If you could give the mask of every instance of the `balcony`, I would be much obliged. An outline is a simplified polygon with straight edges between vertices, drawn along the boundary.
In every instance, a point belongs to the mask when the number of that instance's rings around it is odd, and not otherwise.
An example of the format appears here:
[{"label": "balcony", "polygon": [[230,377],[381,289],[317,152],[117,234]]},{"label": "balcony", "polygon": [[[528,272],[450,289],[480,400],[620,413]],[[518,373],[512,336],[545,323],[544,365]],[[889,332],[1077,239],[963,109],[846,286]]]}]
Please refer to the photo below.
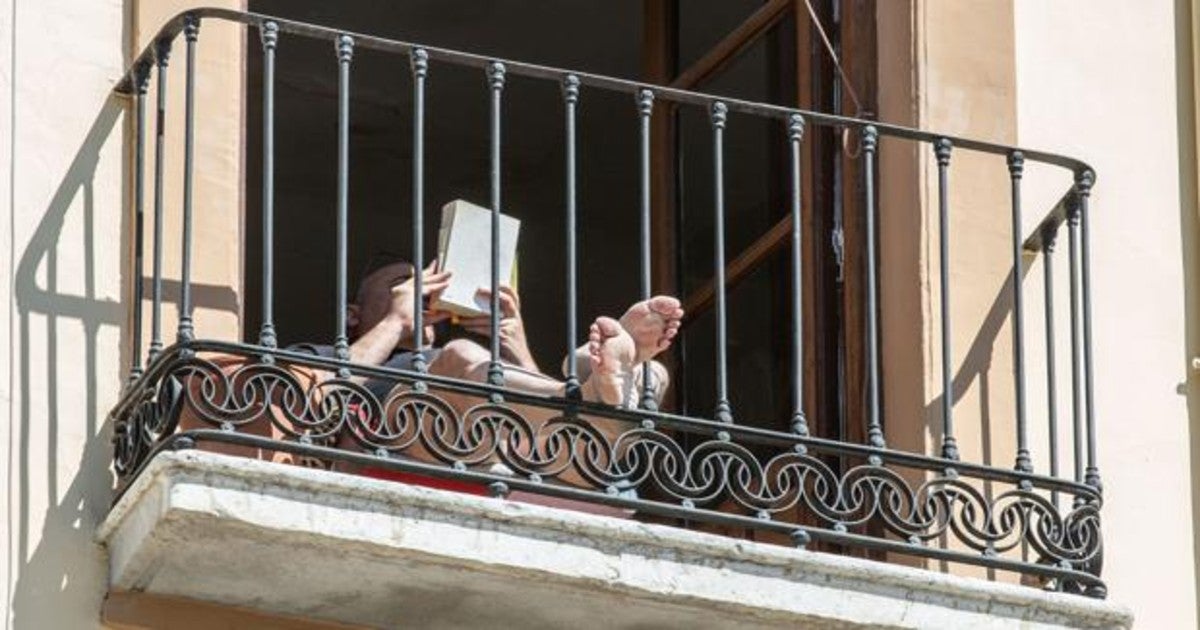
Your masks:
[{"label": "balcony", "polygon": [[[1128,626],[1128,615],[1102,599],[1101,483],[1095,455],[1087,223],[1094,174],[1086,164],[1067,157],[850,118],[737,100],[340,31],[251,13],[199,8],[168,22],[116,89],[134,101],[136,267],[143,274],[143,215],[154,212],[148,353],[143,351],[143,286],[135,285],[129,386],[113,411],[118,498],[99,535],[109,548],[112,592],[170,596],[335,622],[389,627],[403,610],[424,625],[455,628],[482,619],[556,627],[602,617],[621,627],[827,624],[831,627]],[[584,399],[575,367],[568,365],[563,395],[541,395],[507,385],[498,343],[490,348],[488,377],[482,381],[437,374],[421,354],[410,370],[350,361],[346,301],[329,305],[337,322],[332,358],[278,346],[275,328],[273,277],[274,186],[275,70],[277,43],[282,36],[325,41],[338,70],[336,295],[347,295],[350,71],[357,50],[384,52],[410,67],[413,78],[413,232],[419,234],[426,214],[423,181],[426,76],[442,64],[478,71],[489,105],[492,209],[501,209],[503,104],[508,76],[557,83],[562,89],[567,226],[575,226],[578,103],[591,91],[626,94],[636,112],[644,226],[649,224],[650,113],[665,103],[706,113],[713,150],[715,361],[715,409],[709,417],[663,411],[647,389],[636,406],[614,406]],[[263,306],[257,343],[207,337],[192,321],[192,205],[195,51],[203,21],[240,23],[263,39]],[[740,422],[729,392],[723,146],[729,115],[761,118],[783,129],[789,163],[791,329],[788,333],[792,410],[782,431]],[[1000,156],[1012,187],[1014,332],[1017,414],[1013,466],[965,461],[956,443],[952,389],[948,181],[955,152]],[[865,395],[862,443],[814,434],[806,405],[800,161],[807,128],[828,128],[858,141],[865,185]],[[931,152],[937,161],[940,264],[930,281],[939,284],[943,395],[937,452],[906,452],[884,440],[876,230],[879,144],[906,143]],[[163,336],[163,135],[149,143],[148,112],[162,115],[170,48],[186,48],[179,327],[170,346]],[[1048,435],[1032,436],[1026,408],[1027,356],[1034,334],[1070,353],[1074,475],[1059,476],[1057,418],[1050,404]],[[1058,232],[1066,231],[1070,330],[1056,335],[1053,314],[1041,330],[1025,327],[1023,271],[1038,257],[1045,263],[1044,304],[1057,304],[1050,265]],[[1022,171],[1033,162],[1066,169],[1065,191],[1029,237],[1021,229]],[[562,304],[570,354],[578,339],[576,230],[565,230]],[[642,298],[650,297],[649,231],[640,235]],[[1035,472],[1030,450],[1047,441],[1049,470]],[[976,566],[999,582],[956,574]],[[160,82],[155,109],[146,103],[151,80]],[[413,242],[412,261],[428,259],[420,238]],[[1045,379],[1052,393],[1058,380],[1052,358]],[[419,303],[414,330],[423,330]]]}]

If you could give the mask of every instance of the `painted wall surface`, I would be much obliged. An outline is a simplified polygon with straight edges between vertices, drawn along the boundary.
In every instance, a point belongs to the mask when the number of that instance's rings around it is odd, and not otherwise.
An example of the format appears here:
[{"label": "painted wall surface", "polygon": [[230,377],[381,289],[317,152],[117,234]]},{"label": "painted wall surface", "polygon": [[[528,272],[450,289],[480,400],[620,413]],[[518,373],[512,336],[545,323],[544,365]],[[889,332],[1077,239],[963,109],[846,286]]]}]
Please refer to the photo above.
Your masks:
[{"label": "painted wall surface", "polygon": [[[1188,279],[1184,273],[1181,228],[1181,176],[1176,93],[1176,14],[1171,2],[1133,3],[1117,0],[1058,2],[1018,0],[1015,13],[1018,138],[1021,144],[1074,155],[1092,163],[1098,173],[1091,214],[1096,420],[1098,424],[1099,465],[1105,489],[1103,520],[1105,539],[1104,572],[1112,599],[1132,606],[1140,628],[1196,627],[1192,492],[1187,385],[1189,381],[1184,297]],[[1060,417],[1069,418],[1068,364],[1060,361]],[[1044,204],[1052,193],[1043,181],[1030,181],[1030,197]],[[1041,317],[1040,302],[1029,306],[1030,317]],[[1059,274],[1058,286],[1065,290],[1067,276]],[[1055,265],[1065,267],[1065,256],[1059,255]]]},{"label": "painted wall surface", "polygon": [[121,389],[122,337],[126,314],[121,302],[127,288],[125,195],[126,123],[122,103],[110,96],[110,89],[123,70],[128,22],[123,0],[5,0],[0,3],[0,195],[5,211],[0,227],[0,275],[4,276],[0,355],[0,391],[5,419],[0,425],[0,447],[4,453],[5,518],[0,523],[4,542],[5,628],[85,628],[99,626],[98,609],[105,590],[106,566],[102,549],[93,542],[95,527],[109,507],[112,483],[109,434],[105,416]]},{"label": "painted wall surface", "polygon": [[[0,530],[4,537],[5,628],[84,628],[97,626],[108,574],[103,550],[93,542],[94,528],[110,506],[113,483],[107,414],[120,392],[129,366],[128,297],[132,292],[130,189],[132,118],[127,101],[110,95],[135,46],[139,50],[167,18],[191,3],[171,2],[138,3],[121,0],[2,0],[0,10],[0,197],[8,210],[0,228],[0,266],[5,280],[0,293],[8,307],[0,314],[0,394],[6,419],[0,426],[0,446],[5,453],[6,512]],[[198,329],[223,338],[237,335],[240,259],[241,77],[243,37],[240,27],[216,25],[203,31],[198,62],[205,79],[197,82],[197,114],[204,121],[197,134],[196,229],[195,281]],[[174,340],[179,260],[179,216],[182,174],[183,45],[178,42],[169,72],[164,235],[165,297],[163,331],[167,344]],[[147,257],[153,222],[147,220]]]}]

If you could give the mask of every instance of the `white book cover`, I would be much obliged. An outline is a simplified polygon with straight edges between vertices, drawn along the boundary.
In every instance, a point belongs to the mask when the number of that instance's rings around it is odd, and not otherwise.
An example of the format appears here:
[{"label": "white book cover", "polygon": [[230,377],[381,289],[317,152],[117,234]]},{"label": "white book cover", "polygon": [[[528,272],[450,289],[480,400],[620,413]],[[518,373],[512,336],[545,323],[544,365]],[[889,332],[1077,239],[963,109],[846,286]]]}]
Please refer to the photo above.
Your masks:
[{"label": "white book cover", "polygon": [[[439,268],[453,273],[450,284],[432,308],[463,316],[477,316],[490,314],[490,299],[479,294],[479,289],[489,289],[491,284],[491,233],[492,211],[462,200],[455,200],[443,206],[438,255]],[[501,282],[511,284],[514,272],[520,223],[518,219],[501,214],[499,224],[500,228],[499,269]]]}]

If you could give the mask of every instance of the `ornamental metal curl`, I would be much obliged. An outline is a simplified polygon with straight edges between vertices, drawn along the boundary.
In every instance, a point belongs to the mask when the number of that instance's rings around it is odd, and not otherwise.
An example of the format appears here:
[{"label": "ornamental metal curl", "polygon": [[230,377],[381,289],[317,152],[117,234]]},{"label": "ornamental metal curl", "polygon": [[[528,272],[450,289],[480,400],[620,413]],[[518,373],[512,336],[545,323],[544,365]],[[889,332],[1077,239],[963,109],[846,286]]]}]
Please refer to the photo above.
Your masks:
[{"label": "ornamental metal curl", "polygon": [[[963,476],[948,470],[925,469],[920,476],[902,476],[896,468],[921,469],[912,463],[889,463],[886,456],[838,472],[819,451],[833,447],[814,445],[766,453],[730,438],[730,433],[700,422],[694,427],[662,429],[652,423],[555,411],[545,420],[532,420],[516,405],[488,401],[484,390],[473,394],[485,401],[464,408],[400,375],[382,402],[367,385],[320,370],[298,370],[281,361],[211,359],[195,353],[179,353],[128,392],[115,435],[114,465],[119,475],[128,480],[163,440],[191,425],[262,434],[267,427],[277,440],[349,448],[378,457],[408,459],[461,471],[503,471],[514,478],[537,479],[606,494],[633,489],[639,497],[714,513],[727,513],[731,507],[768,522],[807,514],[817,527],[836,532],[876,527],[909,543],[918,555],[944,538],[986,557],[1030,548],[1042,563],[1078,567],[1097,563],[1101,547],[1098,494],[1082,496],[1072,509],[1060,514],[1044,490]],[[787,436],[799,446],[806,438]]]}]

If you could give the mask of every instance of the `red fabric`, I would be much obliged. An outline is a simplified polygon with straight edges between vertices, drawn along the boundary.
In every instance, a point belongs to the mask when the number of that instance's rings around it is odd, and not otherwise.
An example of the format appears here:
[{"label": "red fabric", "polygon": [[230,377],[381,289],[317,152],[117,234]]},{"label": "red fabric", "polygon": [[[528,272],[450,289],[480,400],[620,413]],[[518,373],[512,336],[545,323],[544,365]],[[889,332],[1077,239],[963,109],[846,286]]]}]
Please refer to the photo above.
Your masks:
[{"label": "red fabric", "polygon": [[441,478],[374,467],[368,467],[361,470],[364,476],[379,479],[402,482],[407,484],[482,496],[487,494],[487,488],[480,484]]}]

